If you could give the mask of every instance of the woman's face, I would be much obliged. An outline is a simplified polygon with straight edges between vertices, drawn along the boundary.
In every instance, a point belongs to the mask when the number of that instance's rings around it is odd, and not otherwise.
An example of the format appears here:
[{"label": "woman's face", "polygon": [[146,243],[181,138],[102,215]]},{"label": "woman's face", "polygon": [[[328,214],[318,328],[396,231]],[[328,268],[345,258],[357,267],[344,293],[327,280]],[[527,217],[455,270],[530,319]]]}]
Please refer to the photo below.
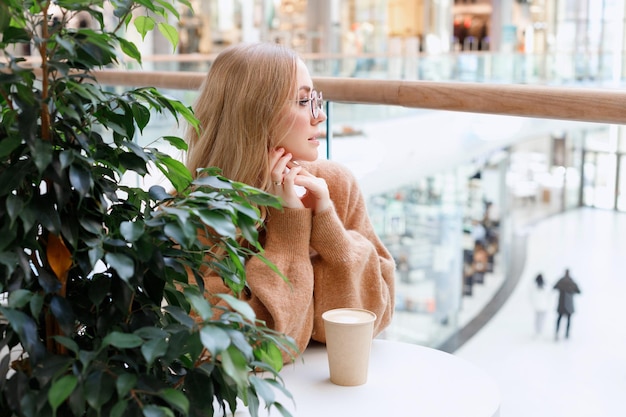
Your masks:
[{"label": "woman's face", "polygon": [[321,109],[315,119],[311,111],[311,102],[310,100],[313,89],[312,79],[306,66],[300,59],[297,64],[297,100],[290,101],[282,110],[283,114],[280,120],[278,128],[278,137],[283,138],[277,147],[284,147],[286,152],[293,154],[292,160],[313,161],[317,159],[318,155],[318,148],[320,144],[318,138],[323,134],[319,129],[319,125],[326,120],[326,113]]}]

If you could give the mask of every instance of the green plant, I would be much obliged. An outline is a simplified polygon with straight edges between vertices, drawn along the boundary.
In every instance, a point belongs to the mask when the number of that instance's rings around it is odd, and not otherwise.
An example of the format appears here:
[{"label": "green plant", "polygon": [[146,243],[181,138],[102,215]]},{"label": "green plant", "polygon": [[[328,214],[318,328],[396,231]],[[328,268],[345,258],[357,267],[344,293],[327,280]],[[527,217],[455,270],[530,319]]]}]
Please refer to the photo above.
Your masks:
[{"label": "green plant", "polygon": [[[122,36],[125,29],[133,24],[142,35],[157,27],[175,46],[177,33],[165,18],[178,15],[176,5],[165,0],[56,0],[61,12],[52,20],[50,0],[1,0],[0,11],[0,123],[0,291],[6,298],[0,307],[0,416],[209,416],[244,404],[254,416],[262,405],[290,414],[272,397],[274,388],[287,392],[278,374],[282,365],[281,350],[295,350],[292,340],[257,321],[248,305],[228,295],[222,295],[232,306],[218,317],[204,296],[200,270],[212,267],[237,294],[245,286],[245,258],[264,255],[256,234],[262,206],[279,206],[273,196],[222,177],[217,169],[210,169],[196,182],[180,162],[154,148],[141,148],[132,140],[149,122],[153,113],[166,113],[197,126],[191,109],[150,87],[115,93],[98,85],[90,71],[117,63],[121,53],[141,62],[138,48]],[[159,169],[173,185],[175,193],[156,185],[147,190],[126,185],[121,178],[130,173],[145,177],[153,166]],[[91,16],[92,26],[72,28],[68,21],[78,12]],[[39,59],[27,62],[16,52],[28,45]],[[115,28],[105,26],[104,6],[114,11]],[[198,240],[199,229],[211,235],[212,247]],[[182,151],[186,144],[178,137],[164,138]]]}]

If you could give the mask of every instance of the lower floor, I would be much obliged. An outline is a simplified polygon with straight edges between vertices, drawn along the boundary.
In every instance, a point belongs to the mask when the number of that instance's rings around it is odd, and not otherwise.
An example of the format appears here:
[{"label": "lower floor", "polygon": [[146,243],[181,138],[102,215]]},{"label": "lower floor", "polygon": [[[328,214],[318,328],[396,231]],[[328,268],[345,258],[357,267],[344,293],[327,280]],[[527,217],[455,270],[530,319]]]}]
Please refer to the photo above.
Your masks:
[{"label": "lower floor", "polygon": [[[626,390],[626,327],[619,322],[626,288],[626,257],[623,252],[626,245],[626,213],[592,208],[581,208],[548,217],[517,231],[518,236],[525,239],[525,259],[516,287],[496,313],[484,312],[490,317],[478,332],[454,351],[455,355],[470,361],[484,370],[496,380],[501,392],[501,413],[507,417],[546,416],[620,416],[626,414],[626,399],[623,395]],[[569,338],[564,338],[564,321],[561,325],[559,340],[555,340],[557,291],[553,295],[552,304],[547,311],[541,333],[535,334],[535,318],[529,294],[537,274],[542,273],[550,289],[567,267],[582,293],[574,298],[575,312],[571,317]]]},{"label": "lower floor", "polygon": [[[457,164],[449,163],[434,174],[416,175],[417,180],[370,196],[370,213],[375,227],[396,260],[397,270],[396,316],[385,336],[390,339],[425,345],[451,351],[482,326],[483,321],[475,318],[484,307],[496,311],[505,298],[515,287],[523,266],[523,256],[526,249],[524,230],[538,220],[582,207],[587,207],[624,213],[626,206],[626,164],[622,164],[623,152],[599,151],[599,144],[610,142],[616,126],[593,127],[535,134],[529,129],[529,137],[512,143],[500,149],[490,150]],[[435,132],[440,123],[428,129],[429,116],[422,116],[422,129]],[[477,256],[485,251],[483,263]],[[484,242],[481,249],[476,244],[478,240]],[[485,263],[487,267],[479,271],[478,266]],[[426,149],[433,154],[433,146]]]}]

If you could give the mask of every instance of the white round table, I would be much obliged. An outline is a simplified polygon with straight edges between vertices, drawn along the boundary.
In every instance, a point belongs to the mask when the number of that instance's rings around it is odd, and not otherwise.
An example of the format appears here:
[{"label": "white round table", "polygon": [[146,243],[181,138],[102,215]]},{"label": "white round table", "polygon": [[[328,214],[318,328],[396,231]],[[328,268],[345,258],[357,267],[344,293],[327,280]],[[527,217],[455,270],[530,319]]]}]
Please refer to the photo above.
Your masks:
[{"label": "white round table", "polygon": [[[375,417],[397,416],[450,417],[498,417],[500,413],[500,392],[493,379],[476,366],[465,360],[439,350],[411,344],[375,339],[372,346],[367,384],[348,388],[330,383],[326,349],[324,345],[315,343],[310,345],[295,363],[287,365],[280,373],[286,388],[293,395],[293,401],[277,391],[277,399],[296,417]],[[249,416],[247,410],[243,408],[237,411],[236,416]],[[270,416],[280,416],[280,412],[274,409]],[[267,410],[261,410],[260,415],[267,416]]]}]

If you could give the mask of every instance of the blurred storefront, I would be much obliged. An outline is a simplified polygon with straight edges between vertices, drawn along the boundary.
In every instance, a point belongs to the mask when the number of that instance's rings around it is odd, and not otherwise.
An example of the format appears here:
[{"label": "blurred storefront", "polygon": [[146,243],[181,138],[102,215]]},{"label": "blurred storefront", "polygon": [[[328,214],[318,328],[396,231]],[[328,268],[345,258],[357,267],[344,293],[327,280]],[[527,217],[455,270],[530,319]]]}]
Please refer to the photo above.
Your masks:
[{"label": "blurred storefront", "polygon": [[438,54],[451,52],[498,51],[541,55],[547,53],[560,56],[552,65],[559,66],[573,54],[579,58],[568,70],[581,79],[593,79],[601,71],[623,71],[622,59],[626,35],[624,21],[626,1],[622,0],[437,0],[192,0],[195,13],[184,11],[180,24],[181,36],[180,53],[215,54],[225,46],[236,42],[262,40],[284,43],[303,53],[350,55],[415,55],[419,53]]}]

